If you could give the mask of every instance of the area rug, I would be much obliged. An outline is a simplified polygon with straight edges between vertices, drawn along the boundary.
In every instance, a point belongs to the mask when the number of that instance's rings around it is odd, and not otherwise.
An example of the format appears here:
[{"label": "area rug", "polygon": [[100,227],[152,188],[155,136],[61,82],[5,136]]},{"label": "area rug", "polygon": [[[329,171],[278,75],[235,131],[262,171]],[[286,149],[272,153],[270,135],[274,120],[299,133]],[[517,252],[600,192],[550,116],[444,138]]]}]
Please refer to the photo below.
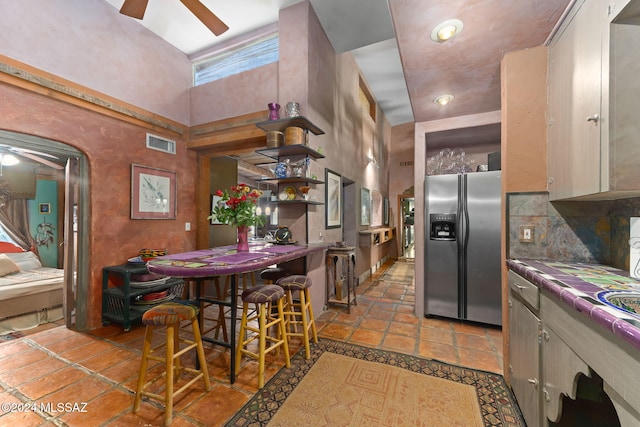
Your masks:
[{"label": "area rug", "polygon": [[380,279],[386,282],[394,282],[409,283],[413,282],[415,269],[415,263],[395,262],[388,270],[384,272]]},{"label": "area rug", "polygon": [[17,331],[15,332],[11,332],[6,334],[0,335],[0,342],[9,341],[10,341],[21,338],[25,336],[22,332]]},{"label": "area rug", "polygon": [[292,359],[291,368],[282,368],[226,425],[235,427],[280,426],[386,426],[471,427],[493,426],[524,427],[524,422],[510,390],[501,375],[447,364],[407,355],[323,339],[312,345],[311,360],[304,360],[304,352],[298,352]]}]

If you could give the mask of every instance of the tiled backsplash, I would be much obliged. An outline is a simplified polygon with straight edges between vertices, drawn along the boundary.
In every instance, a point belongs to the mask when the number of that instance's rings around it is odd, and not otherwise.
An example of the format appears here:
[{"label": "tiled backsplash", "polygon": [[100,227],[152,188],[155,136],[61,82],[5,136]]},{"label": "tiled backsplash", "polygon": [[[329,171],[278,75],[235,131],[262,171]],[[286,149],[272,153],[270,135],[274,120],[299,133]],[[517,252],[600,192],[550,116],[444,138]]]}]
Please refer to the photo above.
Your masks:
[{"label": "tiled backsplash", "polygon": [[[512,193],[507,195],[508,229],[508,246],[507,253],[510,258],[523,258],[598,263],[609,265],[625,270],[629,268],[629,216],[640,216],[640,198],[635,198],[606,201],[575,201],[549,202],[547,193]],[[522,243],[519,238],[520,226],[531,226],[535,227],[533,243]]]}]

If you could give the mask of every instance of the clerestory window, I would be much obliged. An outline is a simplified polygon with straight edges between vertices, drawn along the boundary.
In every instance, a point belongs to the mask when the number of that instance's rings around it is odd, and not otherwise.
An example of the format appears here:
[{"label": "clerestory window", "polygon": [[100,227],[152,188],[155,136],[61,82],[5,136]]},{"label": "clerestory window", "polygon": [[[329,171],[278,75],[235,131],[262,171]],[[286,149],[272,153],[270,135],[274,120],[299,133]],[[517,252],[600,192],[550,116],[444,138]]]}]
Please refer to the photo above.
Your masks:
[{"label": "clerestory window", "polygon": [[194,64],[193,68],[194,74],[194,86],[200,85],[269,64],[279,61],[279,38],[277,32],[264,38],[243,45],[233,49],[224,51],[209,57]]}]

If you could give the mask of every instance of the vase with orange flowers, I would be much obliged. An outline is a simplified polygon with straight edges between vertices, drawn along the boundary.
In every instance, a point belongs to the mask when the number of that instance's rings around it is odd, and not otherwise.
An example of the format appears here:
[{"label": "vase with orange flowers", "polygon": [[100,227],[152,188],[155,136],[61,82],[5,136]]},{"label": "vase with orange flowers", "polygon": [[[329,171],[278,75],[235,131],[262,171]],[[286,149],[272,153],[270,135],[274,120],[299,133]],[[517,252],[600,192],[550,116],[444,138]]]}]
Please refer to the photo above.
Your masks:
[{"label": "vase with orange flowers", "polygon": [[211,215],[207,219],[213,219],[219,222],[232,225],[237,227],[238,235],[237,251],[249,251],[248,238],[248,230],[251,225],[262,225],[264,222],[264,217],[255,213],[258,200],[262,193],[256,189],[251,189],[247,184],[241,183],[240,184],[231,186],[229,190],[217,190],[215,195],[221,198],[217,204],[213,206]]}]

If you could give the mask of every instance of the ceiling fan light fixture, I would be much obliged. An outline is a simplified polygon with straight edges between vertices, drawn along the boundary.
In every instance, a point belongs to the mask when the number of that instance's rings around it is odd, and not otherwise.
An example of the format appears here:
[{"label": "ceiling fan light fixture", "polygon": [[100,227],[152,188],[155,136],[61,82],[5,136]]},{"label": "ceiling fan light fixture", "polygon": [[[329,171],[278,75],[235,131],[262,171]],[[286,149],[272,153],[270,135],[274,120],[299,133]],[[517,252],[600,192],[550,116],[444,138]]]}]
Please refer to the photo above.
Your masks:
[{"label": "ceiling fan light fixture", "polygon": [[10,154],[1,154],[0,157],[0,163],[4,166],[12,166],[16,165],[20,162],[18,158]]},{"label": "ceiling fan light fixture", "polygon": [[432,30],[431,35],[431,40],[435,42],[440,43],[450,40],[455,37],[461,32],[463,28],[463,22],[457,19],[450,19],[443,22],[439,24]]},{"label": "ceiling fan light fixture", "polygon": [[447,104],[454,99],[454,96],[449,94],[445,94],[437,97],[433,100],[433,102],[439,105],[443,106]]}]

